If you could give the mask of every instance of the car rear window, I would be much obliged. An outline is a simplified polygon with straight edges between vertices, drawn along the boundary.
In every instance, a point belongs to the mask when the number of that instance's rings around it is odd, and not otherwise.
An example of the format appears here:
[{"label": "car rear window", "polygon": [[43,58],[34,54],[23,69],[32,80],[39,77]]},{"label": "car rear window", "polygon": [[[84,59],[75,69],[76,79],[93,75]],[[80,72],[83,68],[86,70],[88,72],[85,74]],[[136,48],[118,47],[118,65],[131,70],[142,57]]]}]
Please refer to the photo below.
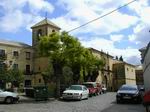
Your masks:
[{"label": "car rear window", "polygon": [[82,87],[80,86],[73,86],[75,85],[71,86],[70,85],[69,90],[82,90]]},{"label": "car rear window", "polygon": [[88,88],[92,88],[94,86],[91,84],[82,84],[84,85]]}]

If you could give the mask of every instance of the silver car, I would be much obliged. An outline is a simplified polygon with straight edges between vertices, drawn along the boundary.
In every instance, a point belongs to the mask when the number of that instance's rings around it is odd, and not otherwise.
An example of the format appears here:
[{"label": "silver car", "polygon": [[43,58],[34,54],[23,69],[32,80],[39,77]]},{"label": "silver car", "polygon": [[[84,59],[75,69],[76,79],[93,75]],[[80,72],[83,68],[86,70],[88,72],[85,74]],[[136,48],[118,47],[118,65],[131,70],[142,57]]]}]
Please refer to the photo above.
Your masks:
[{"label": "silver car", "polygon": [[18,102],[19,98],[18,94],[16,93],[5,91],[4,91],[0,89],[0,102],[4,102],[8,104],[9,104],[13,103]]}]

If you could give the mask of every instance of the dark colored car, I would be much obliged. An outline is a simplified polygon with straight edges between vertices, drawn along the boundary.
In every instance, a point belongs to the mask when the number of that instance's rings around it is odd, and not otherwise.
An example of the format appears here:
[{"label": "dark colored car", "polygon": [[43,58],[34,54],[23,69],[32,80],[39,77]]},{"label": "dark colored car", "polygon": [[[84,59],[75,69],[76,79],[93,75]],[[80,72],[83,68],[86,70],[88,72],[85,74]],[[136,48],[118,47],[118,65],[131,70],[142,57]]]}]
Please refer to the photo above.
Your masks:
[{"label": "dark colored car", "polygon": [[141,92],[140,91],[137,86],[138,85],[122,85],[121,87],[117,92],[116,99],[117,103],[119,103],[123,101],[134,101],[138,103],[140,103],[142,100]]},{"label": "dark colored car", "polygon": [[97,95],[98,89],[97,91],[97,86],[95,82],[86,82],[82,84],[82,85],[86,86],[89,90],[89,96],[92,96],[95,95],[93,96]]}]

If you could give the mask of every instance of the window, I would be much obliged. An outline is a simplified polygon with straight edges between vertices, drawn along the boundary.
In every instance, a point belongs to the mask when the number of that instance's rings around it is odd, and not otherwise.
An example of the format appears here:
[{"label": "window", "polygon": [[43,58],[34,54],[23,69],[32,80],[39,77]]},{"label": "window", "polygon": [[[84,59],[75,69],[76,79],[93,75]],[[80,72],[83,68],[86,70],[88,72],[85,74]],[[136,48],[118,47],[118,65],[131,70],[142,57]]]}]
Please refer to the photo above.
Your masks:
[{"label": "window", "polygon": [[55,30],[52,30],[52,32],[55,32]]},{"label": "window", "polygon": [[19,55],[18,51],[13,51],[13,56],[18,57]]},{"label": "window", "polygon": [[0,70],[2,70],[4,66],[4,65],[3,61],[0,61]]},{"label": "window", "polygon": [[25,87],[30,87],[31,85],[31,80],[25,80]]},{"label": "window", "polygon": [[40,65],[38,69],[40,71],[41,70]]},{"label": "window", "polygon": [[127,67],[127,72],[129,70]]},{"label": "window", "polygon": [[39,83],[41,83],[41,79],[39,79]]},{"label": "window", "polygon": [[31,54],[30,52],[26,52],[26,59],[29,60],[30,60]]},{"label": "window", "polygon": [[0,49],[0,57],[4,57],[5,55],[5,50]]},{"label": "window", "polygon": [[43,36],[42,35],[42,30],[40,28],[37,33],[37,38],[39,41],[39,37]]},{"label": "window", "polygon": [[107,70],[110,70],[110,66],[107,66]]},{"label": "window", "polygon": [[18,69],[18,64],[13,64],[13,69]]},{"label": "window", "polygon": [[30,65],[26,65],[26,73],[29,74],[30,72]]}]

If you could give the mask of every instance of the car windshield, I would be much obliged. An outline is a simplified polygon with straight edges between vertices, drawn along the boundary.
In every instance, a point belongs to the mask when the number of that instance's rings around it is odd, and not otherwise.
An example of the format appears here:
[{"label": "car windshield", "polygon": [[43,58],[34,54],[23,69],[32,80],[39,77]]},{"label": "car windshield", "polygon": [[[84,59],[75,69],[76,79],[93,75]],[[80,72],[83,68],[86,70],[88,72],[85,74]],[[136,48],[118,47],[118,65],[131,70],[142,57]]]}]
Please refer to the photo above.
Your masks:
[{"label": "car windshield", "polygon": [[82,90],[82,87],[80,86],[73,85],[69,87],[69,90]]},{"label": "car windshield", "polygon": [[128,90],[133,91],[138,89],[136,87],[128,86],[124,86],[119,89],[120,90]]}]

